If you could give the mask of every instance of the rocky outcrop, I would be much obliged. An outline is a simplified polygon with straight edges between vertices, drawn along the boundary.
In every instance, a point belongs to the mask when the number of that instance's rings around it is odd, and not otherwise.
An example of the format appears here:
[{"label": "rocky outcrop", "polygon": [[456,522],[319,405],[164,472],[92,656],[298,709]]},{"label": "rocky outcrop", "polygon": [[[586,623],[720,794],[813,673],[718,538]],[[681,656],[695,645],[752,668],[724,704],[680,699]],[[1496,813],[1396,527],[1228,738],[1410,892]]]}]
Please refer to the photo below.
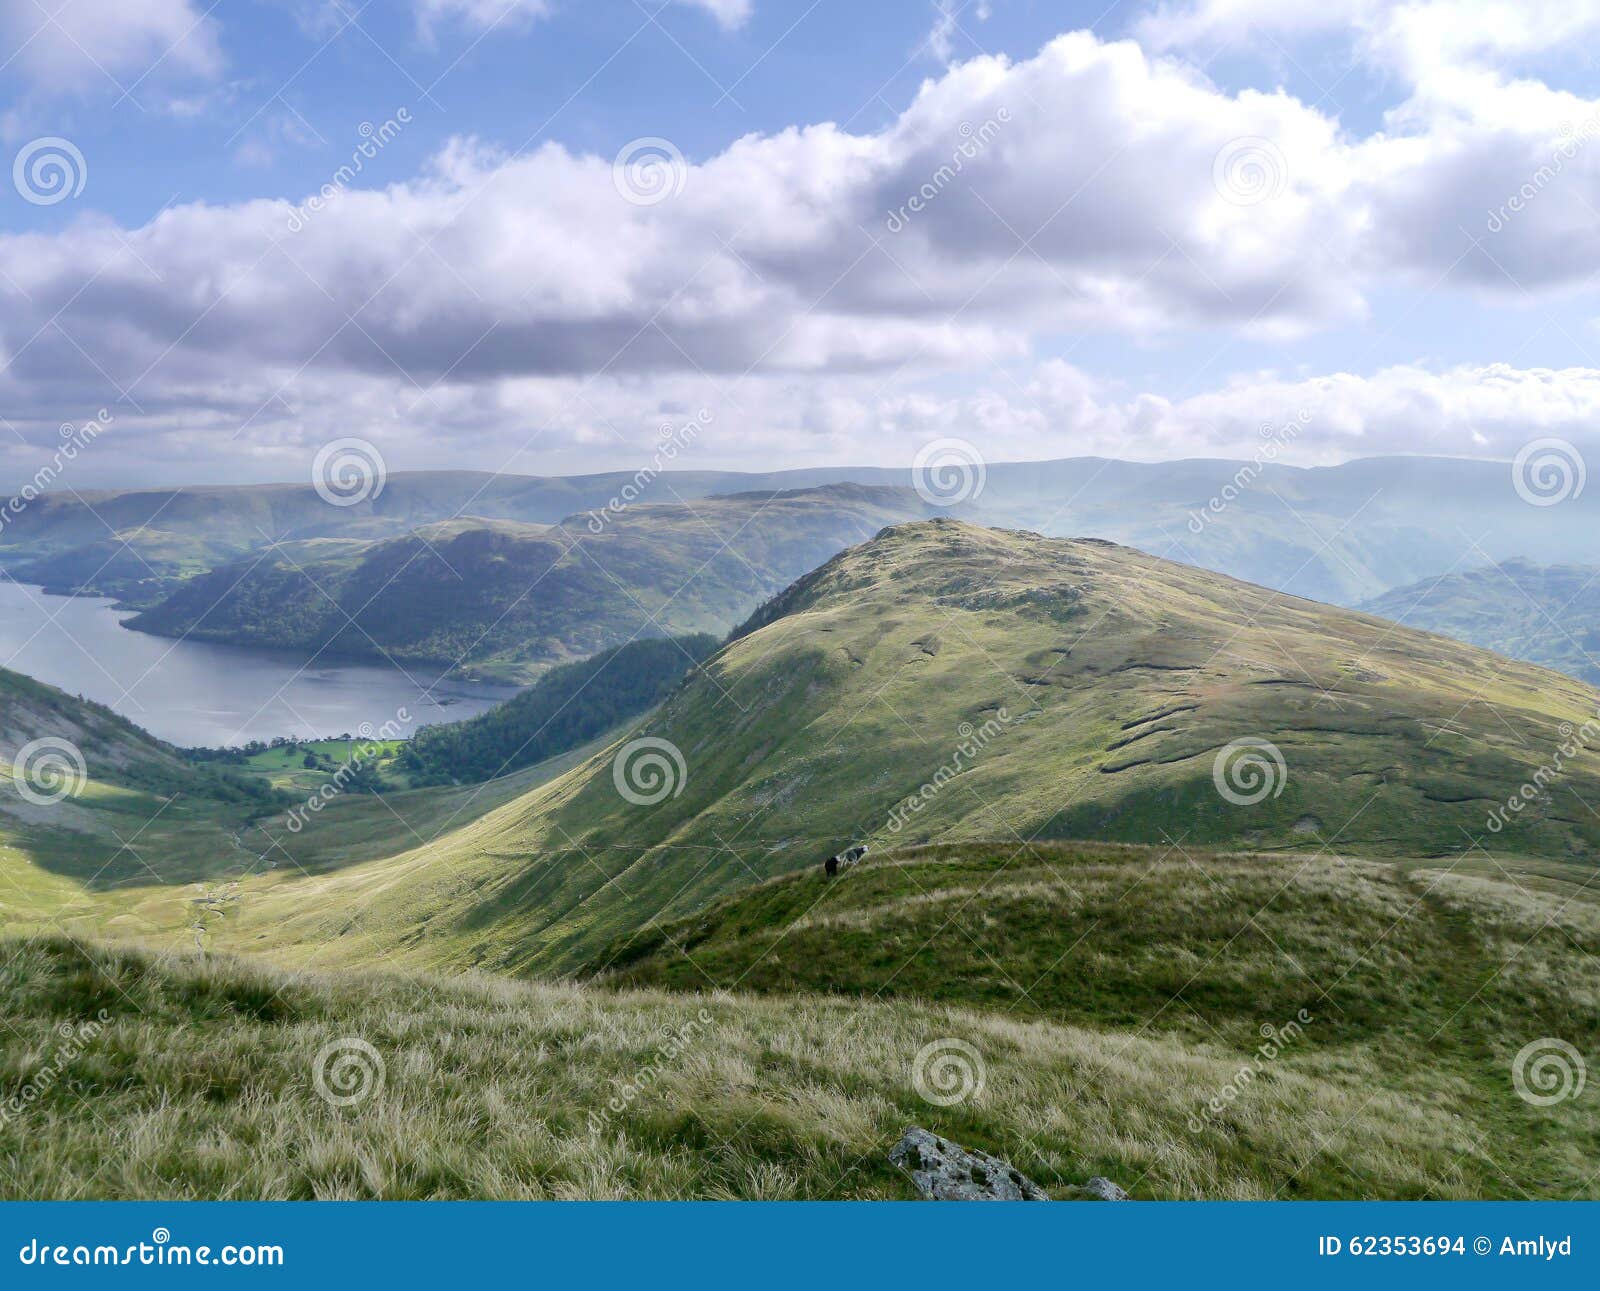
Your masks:
[{"label": "rocky outcrop", "polygon": [[1048,1197],[1041,1188],[1004,1161],[984,1152],[965,1149],[918,1127],[911,1127],[889,1153],[890,1162],[907,1171],[919,1192],[926,1198],[936,1200],[1002,1200],[1047,1201]]},{"label": "rocky outcrop", "polygon": [[[981,1151],[964,1148],[919,1127],[911,1127],[889,1153],[889,1162],[907,1171],[922,1197],[934,1200],[997,1200],[1050,1201],[1044,1190],[1005,1161]],[[1065,1200],[1128,1201],[1130,1195],[1115,1182],[1097,1175],[1083,1184],[1064,1188]]]}]

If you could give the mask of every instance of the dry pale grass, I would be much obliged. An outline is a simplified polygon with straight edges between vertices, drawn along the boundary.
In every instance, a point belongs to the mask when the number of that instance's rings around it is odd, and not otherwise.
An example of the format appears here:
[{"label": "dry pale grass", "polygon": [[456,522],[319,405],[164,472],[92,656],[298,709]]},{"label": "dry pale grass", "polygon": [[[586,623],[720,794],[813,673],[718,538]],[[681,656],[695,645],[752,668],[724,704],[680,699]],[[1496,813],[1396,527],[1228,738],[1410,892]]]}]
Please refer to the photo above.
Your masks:
[{"label": "dry pale grass", "polygon": [[[7,946],[1,984],[12,1029],[0,1043],[0,1092],[9,1100],[46,1086],[0,1125],[0,1190],[8,1197],[294,1198],[727,1198],[908,1197],[907,1183],[885,1161],[885,1152],[912,1122],[1002,1155],[1052,1189],[1103,1172],[1144,1197],[1597,1195],[1590,1171],[1597,1130],[1593,1099],[1536,1114],[1513,1098],[1492,1099],[1448,1070],[1396,1064],[1380,1047],[1317,1049],[1307,1038],[1241,1081],[1249,1056],[1222,1044],[1005,1017],[957,1007],[810,997],[762,998],[373,975],[295,976],[230,959],[156,961],[136,952],[39,942]],[[332,1107],[313,1088],[319,1050],[350,1037],[373,1046],[384,1079],[350,1107]],[[919,1093],[919,1052],[941,1039],[965,1042],[969,1098],[939,1107]],[[59,1028],[105,1011],[104,1030],[70,1051]],[[938,1072],[923,1062],[923,1087],[939,1093]]]}]

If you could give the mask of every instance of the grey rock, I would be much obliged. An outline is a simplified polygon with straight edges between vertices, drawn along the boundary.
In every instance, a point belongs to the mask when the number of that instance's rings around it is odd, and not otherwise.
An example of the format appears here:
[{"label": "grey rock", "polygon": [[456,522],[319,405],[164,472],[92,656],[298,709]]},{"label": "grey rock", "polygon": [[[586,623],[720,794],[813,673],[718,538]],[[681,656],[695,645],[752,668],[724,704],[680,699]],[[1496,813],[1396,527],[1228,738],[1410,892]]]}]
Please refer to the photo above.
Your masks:
[{"label": "grey rock", "polygon": [[1096,1176],[1089,1179],[1085,1185],[1073,1186],[1067,1190],[1069,1199],[1080,1200],[1126,1201],[1131,1199],[1128,1193],[1113,1181],[1101,1176]]},{"label": "grey rock", "polygon": [[1049,1201],[1045,1191],[1004,1161],[985,1152],[965,1149],[920,1127],[911,1127],[889,1153],[890,1162],[908,1172],[919,1192],[926,1198],[936,1200],[1008,1200]]}]

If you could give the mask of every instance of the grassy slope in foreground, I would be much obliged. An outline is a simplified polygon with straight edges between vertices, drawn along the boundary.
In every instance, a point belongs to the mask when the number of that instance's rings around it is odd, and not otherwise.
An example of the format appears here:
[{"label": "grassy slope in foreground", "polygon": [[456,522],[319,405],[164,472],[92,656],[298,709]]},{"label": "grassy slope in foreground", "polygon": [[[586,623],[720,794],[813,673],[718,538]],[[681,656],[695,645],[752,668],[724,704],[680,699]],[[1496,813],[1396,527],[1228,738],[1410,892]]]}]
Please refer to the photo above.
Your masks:
[{"label": "grassy slope in foreground", "polygon": [[[749,631],[698,668],[639,731],[681,749],[686,773],[677,795],[640,807],[618,794],[611,751],[533,794],[407,854],[262,894],[252,930],[272,947],[327,946],[354,958],[371,942],[429,964],[521,970],[576,967],[605,942],[662,915],[684,914],[723,892],[812,864],[843,843],[1005,838],[1092,838],[1270,849],[1457,856],[1476,838],[1500,854],[1586,859],[1600,843],[1600,821],[1583,803],[1600,801],[1600,753],[1582,751],[1504,833],[1489,835],[1484,822],[1563,743],[1562,724],[1585,721],[1596,696],[1578,681],[1451,642],[1098,542],[1056,540],[935,521],[902,526],[842,555],[774,601]],[[1219,750],[1242,737],[1270,740],[1285,758],[1279,794],[1239,806],[1221,796],[1212,778]],[[960,770],[898,834],[890,826],[890,811],[948,766]],[[964,731],[997,719],[1003,707],[1008,720],[974,757],[955,759]]]},{"label": "grassy slope in foreground", "polygon": [[[201,962],[48,940],[0,945],[0,982],[12,1031],[0,1054],[0,1091],[43,1088],[20,1114],[0,1121],[0,1185],[10,1197],[909,1197],[883,1154],[911,1122],[1001,1155],[1054,1191],[1103,1172],[1144,1198],[1594,1196],[1600,1115],[1592,1098],[1537,1109],[1514,1095],[1509,1062],[1525,1039],[1555,1033],[1593,1053],[1597,988],[1579,961],[1600,946],[1593,904],[1499,882],[1319,861],[1304,869],[1266,924],[1283,949],[1254,938],[1233,963],[1184,963],[1209,932],[1185,930],[1180,911],[1259,899],[1282,872],[1282,863],[1201,856],[1223,893],[1187,863],[1054,847],[1045,870],[1025,872],[1034,894],[1004,893],[995,905],[1001,922],[1082,923],[1109,885],[1155,886],[1138,908],[1160,914],[1162,931],[1129,954],[1117,930],[1072,957],[1063,977],[1080,988],[1076,1022],[1027,1015],[944,979],[941,999],[675,992],[377,974],[288,974],[224,957]],[[983,848],[907,864],[936,897],[923,905],[879,865],[837,884],[830,961],[847,973],[853,920],[886,932],[956,913],[977,936],[988,931],[961,889],[1012,880]],[[385,1068],[382,1089],[348,1109],[331,1108],[314,1093],[313,1070],[322,1047],[354,1037],[372,1046]],[[983,1066],[983,1086],[964,1102],[938,1107],[918,1094],[919,1053],[951,1039],[972,1046]],[[1130,983],[1183,973],[1206,972],[1144,1028],[1123,1017]],[[1304,1005],[1314,1017],[1273,1061],[1259,1060],[1260,1024],[1284,1027]],[[1323,974],[1365,952],[1371,961],[1321,999],[1286,955]],[[931,943],[901,947],[926,984],[957,930]],[[789,918],[775,907],[799,882],[750,894],[756,919]],[[105,1030],[67,1050],[59,1027],[94,1020],[105,1010]],[[1475,1000],[1478,967],[1497,955],[1510,964]],[[999,939],[992,974],[1029,968]],[[1404,922],[1418,900],[1426,910],[1418,930]]]},{"label": "grassy slope in foreground", "polygon": [[1523,560],[1510,560],[1484,568],[1449,574],[1390,591],[1360,607],[1365,611],[1413,627],[1439,633],[1564,672],[1593,684],[1600,684],[1600,567],[1589,565],[1546,566]]}]

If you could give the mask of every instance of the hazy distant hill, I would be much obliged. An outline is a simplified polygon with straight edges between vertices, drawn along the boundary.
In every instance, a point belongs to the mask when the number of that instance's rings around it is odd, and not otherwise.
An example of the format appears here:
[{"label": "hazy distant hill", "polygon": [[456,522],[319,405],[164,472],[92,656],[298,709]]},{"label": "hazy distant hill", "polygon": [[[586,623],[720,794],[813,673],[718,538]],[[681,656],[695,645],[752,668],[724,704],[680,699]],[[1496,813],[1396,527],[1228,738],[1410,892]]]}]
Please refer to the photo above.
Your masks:
[{"label": "hazy distant hill", "polygon": [[[983,490],[973,501],[972,517],[1053,535],[1103,537],[1157,554],[1332,603],[1353,604],[1460,565],[1523,556],[1542,563],[1600,563],[1600,490],[1591,490],[1551,507],[1531,507],[1517,492],[1507,463],[1431,457],[1366,458],[1322,469],[1205,458],[1145,464],[1094,457],[988,465]],[[421,526],[469,515],[547,525],[603,506],[637,480],[633,471],[545,478],[467,472],[395,473],[377,498],[344,508],[326,504],[309,484],[151,490],[51,495],[32,504],[0,533],[0,567],[12,569],[29,559],[65,552],[145,527],[200,540],[231,555],[245,555],[273,542],[323,537],[374,539],[399,536]],[[667,505],[718,494],[811,488],[841,482],[900,488],[912,483],[909,469],[831,467],[781,472],[669,471],[644,485],[642,500]]]},{"label": "hazy distant hill", "polygon": [[134,630],[231,643],[450,666],[477,676],[526,681],[554,663],[584,658],[634,638],[726,632],[766,598],[809,569],[885,527],[930,511],[912,491],[840,485],[820,489],[702,499],[689,506],[633,506],[597,522],[598,533],[582,515],[554,527],[472,518],[427,526],[399,538],[370,542],[334,538],[282,545],[193,580],[161,604],[129,621]]},{"label": "hazy distant hill", "polygon": [[16,581],[41,584],[48,593],[66,595],[82,593],[115,597],[124,604],[141,607],[158,603],[185,580],[208,571],[238,555],[237,547],[191,535],[175,534],[152,528],[132,530],[15,565],[10,571]]},{"label": "hazy distant hill", "polygon": [[1462,571],[1398,588],[1361,606],[1364,611],[1417,628],[1443,634],[1517,658],[1538,663],[1600,685],[1600,565],[1542,566],[1526,560],[1508,560],[1489,567]]}]

